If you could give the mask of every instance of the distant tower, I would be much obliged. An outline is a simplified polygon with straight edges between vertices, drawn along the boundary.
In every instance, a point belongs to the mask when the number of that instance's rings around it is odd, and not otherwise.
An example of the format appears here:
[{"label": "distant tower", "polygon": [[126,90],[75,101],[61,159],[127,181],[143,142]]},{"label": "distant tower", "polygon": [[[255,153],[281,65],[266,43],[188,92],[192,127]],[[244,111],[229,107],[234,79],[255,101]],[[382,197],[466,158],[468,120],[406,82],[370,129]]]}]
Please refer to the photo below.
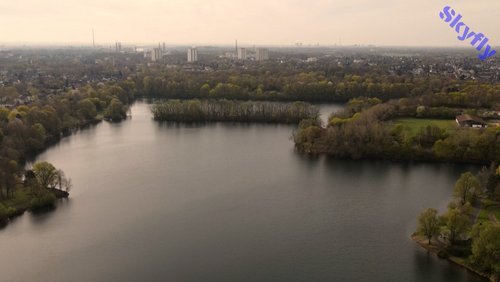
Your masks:
[{"label": "distant tower", "polygon": [[255,56],[255,60],[257,61],[261,61],[268,60],[269,58],[269,52],[267,48],[257,48],[256,51]]},{"label": "distant tower", "polygon": [[116,42],[115,44],[115,48],[116,52],[121,52],[121,42]]},{"label": "distant tower", "polygon": [[245,60],[247,59],[246,48],[238,48],[237,51],[237,58],[240,60]]},{"label": "distant tower", "polygon": [[166,51],[165,42],[163,42],[163,52],[165,52]]},{"label": "distant tower", "polygon": [[92,28],[92,32],[93,42],[93,48],[95,48],[95,41],[94,32],[94,28]]},{"label": "distant tower", "polygon": [[195,62],[198,60],[197,57],[197,48],[193,47],[194,48],[189,48],[187,51],[187,61],[188,63]]},{"label": "distant tower", "polygon": [[235,41],[235,49],[237,55],[238,53],[238,43],[236,39]]},{"label": "distant tower", "polygon": [[162,56],[162,50],[159,48],[153,48],[153,50],[151,50],[151,61],[155,62],[160,60]]}]

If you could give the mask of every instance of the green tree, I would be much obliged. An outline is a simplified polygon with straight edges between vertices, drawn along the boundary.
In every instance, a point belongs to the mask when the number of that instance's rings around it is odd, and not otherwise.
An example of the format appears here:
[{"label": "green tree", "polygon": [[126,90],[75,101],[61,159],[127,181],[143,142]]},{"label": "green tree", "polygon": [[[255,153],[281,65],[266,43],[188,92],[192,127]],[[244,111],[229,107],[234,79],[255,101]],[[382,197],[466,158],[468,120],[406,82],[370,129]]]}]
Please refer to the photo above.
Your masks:
[{"label": "green tree", "polygon": [[53,188],[56,186],[58,178],[58,172],[55,167],[51,164],[47,162],[43,161],[45,162],[39,162],[34,164],[33,167],[33,171],[35,174],[36,178],[43,189],[44,188]]},{"label": "green tree", "polygon": [[85,120],[93,120],[97,114],[97,112],[95,104],[89,99],[84,99],[78,103],[79,111],[78,109],[79,112]]},{"label": "green tree", "polygon": [[472,253],[469,259],[471,263],[480,269],[480,270],[500,276],[500,226],[488,224],[484,227],[480,229],[478,236],[473,239],[472,248]]},{"label": "green tree", "polygon": [[8,117],[10,112],[9,111],[8,109],[4,107],[0,107],[0,122],[4,122],[8,121]]},{"label": "green tree", "polygon": [[9,197],[14,195],[15,189],[18,182],[18,178],[16,174],[18,170],[18,165],[16,161],[3,158],[0,158],[0,198],[3,194],[2,190],[6,190],[6,196]]},{"label": "green tree", "polygon": [[110,120],[113,121],[119,121],[125,118],[126,118],[126,109],[120,100],[113,98],[110,103],[107,109],[106,110],[105,117]]},{"label": "green tree", "polygon": [[46,139],[46,131],[42,124],[38,123],[35,124],[31,126],[31,130],[29,136],[26,137],[26,144],[28,145],[28,149],[36,151],[36,150],[40,150],[44,147]]},{"label": "green tree", "polygon": [[445,238],[446,236],[452,245],[464,236],[463,235],[469,230],[471,225],[469,216],[463,213],[458,209],[451,209],[444,215],[443,215],[441,219],[444,224],[442,232]]},{"label": "green tree", "polygon": [[204,83],[200,89],[200,96],[203,97],[208,97],[210,93],[210,85],[207,83],[205,83],[205,85]]},{"label": "green tree", "polygon": [[454,193],[455,197],[459,199],[460,202],[463,206],[467,202],[471,202],[474,198],[480,194],[481,190],[481,186],[479,182],[475,176],[470,172],[465,173],[461,174],[460,178],[456,181]]},{"label": "green tree", "polygon": [[489,167],[483,166],[481,170],[477,173],[476,177],[481,185],[481,189],[486,192],[489,197],[491,197],[494,195],[496,187],[500,184],[500,175],[496,173],[496,166],[493,162]]},{"label": "green tree", "polygon": [[420,214],[418,218],[418,222],[417,233],[424,236],[428,239],[428,244],[431,245],[431,240],[434,236],[438,234],[440,230],[440,222],[438,218],[436,209],[428,208]]}]

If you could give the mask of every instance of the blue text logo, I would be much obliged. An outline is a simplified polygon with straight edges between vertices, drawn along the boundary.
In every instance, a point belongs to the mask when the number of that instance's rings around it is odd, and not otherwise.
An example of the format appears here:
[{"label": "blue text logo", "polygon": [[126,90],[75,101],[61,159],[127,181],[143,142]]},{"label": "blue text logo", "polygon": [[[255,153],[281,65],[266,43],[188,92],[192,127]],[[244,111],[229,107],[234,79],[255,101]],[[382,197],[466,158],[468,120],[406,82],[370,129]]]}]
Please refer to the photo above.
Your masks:
[{"label": "blue text logo", "polygon": [[471,39],[470,45],[476,46],[476,50],[480,52],[485,47],[483,53],[479,55],[480,60],[484,60],[496,54],[496,51],[492,49],[490,45],[486,43],[490,40],[482,33],[477,33],[471,30],[466,24],[461,21],[462,17],[460,14],[456,15],[456,12],[450,6],[446,6],[439,14],[440,18],[447,22],[451,22],[450,27],[455,29],[455,31],[459,34],[457,38],[462,41]]}]

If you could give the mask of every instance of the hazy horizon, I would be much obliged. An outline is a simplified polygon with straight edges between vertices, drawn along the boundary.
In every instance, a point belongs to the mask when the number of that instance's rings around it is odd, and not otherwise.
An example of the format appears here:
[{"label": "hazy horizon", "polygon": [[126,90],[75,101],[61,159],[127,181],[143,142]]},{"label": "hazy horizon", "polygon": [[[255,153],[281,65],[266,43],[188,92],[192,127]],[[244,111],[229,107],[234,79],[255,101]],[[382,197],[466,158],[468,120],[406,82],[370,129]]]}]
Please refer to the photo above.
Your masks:
[{"label": "hazy horizon", "polygon": [[439,0],[422,3],[415,1],[382,0],[376,2],[368,0],[319,0],[314,2],[301,0],[279,0],[271,1],[257,0],[250,2],[222,0],[209,1],[193,0],[173,0],[166,2],[151,0],[144,0],[139,3],[130,0],[86,1],[66,0],[48,0],[41,3],[35,0],[0,3],[0,26],[4,27],[0,44],[15,45],[92,45],[92,28],[94,28],[96,45],[108,46],[119,40],[124,45],[147,45],[165,41],[169,45],[196,45],[231,46],[237,38],[240,46],[264,45],[273,46],[289,46],[300,42],[305,47],[317,45],[324,46],[341,45],[345,46],[362,45],[373,45],[383,47],[467,47],[468,43],[458,41],[456,33],[437,15],[448,4],[463,16],[462,20],[474,31],[483,33],[490,39],[489,45],[500,46],[500,21],[493,11],[500,11],[500,0],[480,0],[472,2]]}]

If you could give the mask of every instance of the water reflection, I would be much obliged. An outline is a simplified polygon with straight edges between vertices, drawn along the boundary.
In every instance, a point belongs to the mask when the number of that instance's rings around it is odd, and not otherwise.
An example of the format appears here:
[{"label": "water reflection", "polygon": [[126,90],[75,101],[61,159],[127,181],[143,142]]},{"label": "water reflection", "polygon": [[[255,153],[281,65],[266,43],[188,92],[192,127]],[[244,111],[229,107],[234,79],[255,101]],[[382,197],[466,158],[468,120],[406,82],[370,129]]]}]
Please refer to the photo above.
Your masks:
[{"label": "water reflection", "polygon": [[44,224],[53,214],[53,212],[57,209],[56,206],[52,206],[54,207],[47,207],[39,209],[35,211],[31,211],[30,214],[30,221],[36,225]]}]

